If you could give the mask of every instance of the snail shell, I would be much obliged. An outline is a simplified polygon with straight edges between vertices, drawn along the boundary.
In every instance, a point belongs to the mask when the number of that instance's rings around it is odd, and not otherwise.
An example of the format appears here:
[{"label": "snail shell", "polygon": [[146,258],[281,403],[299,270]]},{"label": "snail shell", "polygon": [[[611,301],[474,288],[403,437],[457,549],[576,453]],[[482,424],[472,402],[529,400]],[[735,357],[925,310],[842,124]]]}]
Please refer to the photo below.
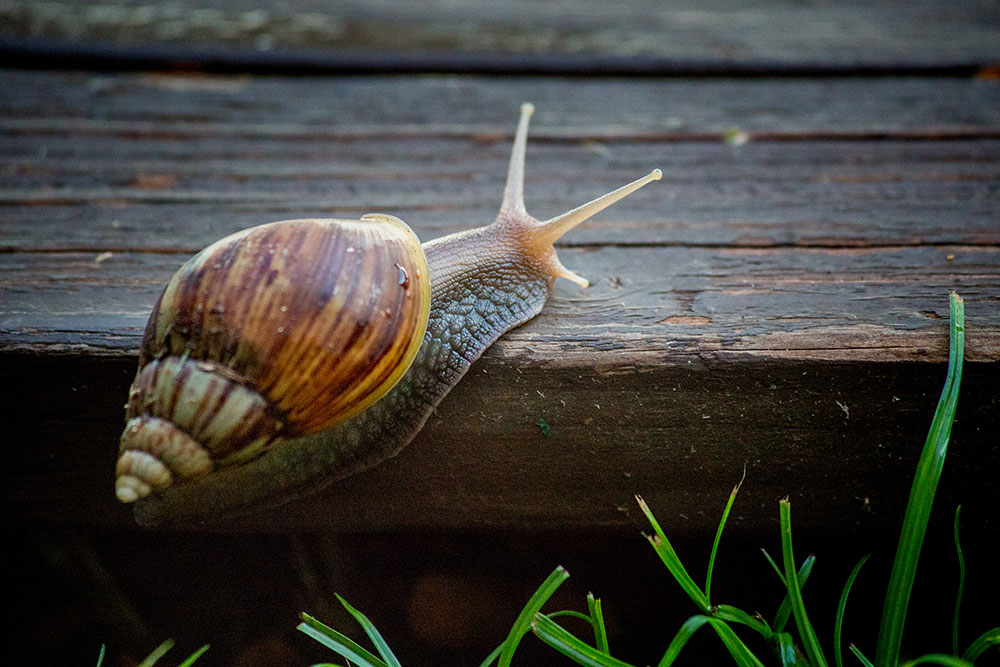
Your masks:
[{"label": "snail shell", "polygon": [[141,347],[139,369],[129,394],[116,471],[116,495],[122,502],[132,502],[181,480],[204,476],[213,470],[255,458],[280,439],[311,434],[363,411],[392,388],[412,363],[427,328],[430,300],[427,260],[415,235],[403,221],[388,215],[367,215],[356,221],[311,219],[276,222],[241,231],[212,244],[188,261],[171,279],[154,308]]}]

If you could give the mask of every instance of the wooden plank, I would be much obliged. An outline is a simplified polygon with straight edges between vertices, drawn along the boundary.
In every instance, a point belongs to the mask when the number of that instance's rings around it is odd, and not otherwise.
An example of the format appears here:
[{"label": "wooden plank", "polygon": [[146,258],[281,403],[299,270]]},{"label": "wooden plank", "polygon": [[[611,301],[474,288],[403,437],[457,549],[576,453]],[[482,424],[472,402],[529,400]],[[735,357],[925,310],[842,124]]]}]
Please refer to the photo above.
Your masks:
[{"label": "wooden plank", "polygon": [[[35,139],[53,157],[19,157],[30,150],[23,141],[0,141],[8,157],[0,159],[12,175],[0,190],[0,214],[4,219],[3,247],[30,250],[170,250],[190,254],[225,234],[273,220],[308,217],[356,217],[369,212],[389,212],[406,220],[424,240],[491,221],[496,215],[509,146],[505,139],[484,145],[473,140],[367,140],[351,142],[236,140],[212,148],[203,140],[160,142],[154,139],[102,140],[102,152],[91,157],[93,144],[75,137]],[[665,180],[586,223],[565,239],[565,244],[603,244],[867,246],[929,244],[998,244],[1000,236],[996,215],[1000,194],[990,183],[1000,175],[1000,140],[947,142],[794,142],[757,142],[734,149],[721,143],[604,142],[599,146],[536,143],[529,149],[528,209],[544,220],[660,166]],[[151,161],[143,151],[161,154]]]},{"label": "wooden plank", "polygon": [[[310,216],[349,216],[380,209],[401,216],[426,239],[493,219],[508,153],[514,103],[500,101],[502,86],[491,80],[444,77],[372,80],[114,76],[5,72],[11,90],[22,92],[0,101],[0,166],[6,175],[0,187],[1,245],[21,249],[168,250],[190,253],[228,232],[275,219]],[[528,199],[530,208],[543,218],[633,178],[654,165],[664,169],[664,181],[576,230],[566,243],[854,246],[933,243],[992,244],[1000,243],[995,182],[999,173],[1000,86],[987,82],[938,79],[810,82],[772,81],[639,81],[581,85],[566,81],[516,79],[504,83],[516,99],[542,99],[529,150]],[[618,112],[618,99],[630,99],[630,114]],[[459,119],[441,122],[459,108]]]},{"label": "wooden plank", "polygon": [[[587,291],[562,283],[542,316],[507,336],[478,363],[410,448],[394,460],[330,490],[321,501],[222,528],[247,531],[332,526],[342,530],[386,530],[637,526],[632,493],[683,515],[692,533],[710,534],[724,497],[746,460],[761,506],[738,519],[750,532],[771,527],[774,498],[790,493],[803,526],[874,530],[894,526],[943,375],[948,289],[968,298],[967,375],[943,499],[989,508],[1000,474],[996,370],[1000,357],[1000,253],[997,85],[989,82],[930,79],[803,81],[564,81],[449,77],[320,80],[3,72],[15,94],[0,100],[0,383],[4,393],[0,437],[10,445],[0,515],[5,522],[42,520],[125,528],[132,520],[113,498],[110,479],[124,402],[145,317],[166,279],[193,251],[236,228],[283,217],[354,215],[374,209],[400,214],[427,239],[494,217],[517,101],[543,98],[529,150],[528,206],[540,216],[554,214],[659,165],[666,178],[573,233],[559,251],[563,262],[595,281]],[[614,100],[634,95],[625,115]],[[517,100],[502,100],[507,85]]]},{"label": "wooden plank", "polygon": [[[583,272],[595,284],[586,291],[562,281],[543,315],[506,337],[501,346],[510,357],[563,358],[569,366],[597,363],[603,351],[626,363],[655,366],[670,362],[663,354],[721,359],[755,354],[771,358],[892,361],[942,360],[946,349],[940,345],[948,290],[959,290],[967,299],[971,328],[966,354],[970,360],[1000,361],[1000,248],[969,246],[862,248],[727,248],[603,246],[560,249],[562,262]],[[137,349],[148,313],[167,280],[186,258],[183,254],[128,253],[110,254],[53,252],[0,254],[0,350],[55,354],[70,352],[132,356]]]},{"label": "wooden plank", "polygon": [[[771,500],[791,492],[799,505],[804,525],[874,530],[896,519],[909,479],[896,472],[911,467],[940,386],[947,346],[945,292],[954,286],[968,297],[967,370],[957,448],[944,498],[988,507],[1000,472],[1000,454],[989,438],[999,425],[995,379],[1000,350],[1000,249],[968,247],[869,249],[717,249],[605,247],[561,250],[564,263],[589,267],[598,283],[584,292],[563,284],[542,316],[508,335],[478,363],[420,436],[400,457],[285,512],[255,514],[251,521],[226,524],[223,530],[265,530],[327,526],[343,530],[456,529],[515,527],[636,525],[629,497],[638,491],[660,506],[680,508],[691,531],[711,531],[718,507],[744,460],[749,461],[761,512],[746,512],[743,528],[761,531],[772,518]],[[5,293],[3,385],[9,393],[0,437],[11,444],[0,516],[6,520],[53,520],[122,527],[131,520],[112,497],[110,483],[123,402],[135,365],[134,352],[149,305],[180,257],[127,252],[95,264],[93,254],[4,254],[4,275],[14,283],[27,275],[48,277]],[[543,436],[538,419],[550,425],[555,435]],[[816,486],[814,472],[821,467],[826,482]],[[697,493],[682,482],[700,479]]]},{"label": "wooden plank", "polygon": [[321,53],[331,51],[371,54],[367,60],[410,54],[444,54],[460,63],[462,54],[490,54],[499,68],[523,65],[526,55],[561,56],[579,60],[614,57],[623,60],[667,61],[660,68],[689,64],[730,66],[897,67],[991,64],[1000,60],[998,9],[994,4],[963,0],[942,4],[933,0],[877,2],[802,3],[789,0],[742,2],[727,0],[673,2],[668,6],[656,0],[639,0],[611,5],[597,0],[540,3],[521,0],[414,2],[355,0],[337,3],[336,9],[319,0],[295,0],[275,9],[249,8],[236,0],[218,0],[45,2],[6,0],[0,7],[1,36],[29,40],[42,38],[138,46],[148,50],[149,45],[221,44],[257,51],[256,62],[306,49]]},{"label": "wooden plank", "polygon": [[0,83],[6,92],[0,99],[4,128],[60,134],[76,131],[91,136],[114,135],[116,130],[150,134],[158,130],[161,137],[187,136],[292,137],[309,134],[332,138],[429,137],[510,136],[519,103],[531,100],[537,107],[530,136],[536,140],[621,139],[716,139],[734,129],[755,135],[812,138],[817,134],[841,137],[996,135],[1000,121],[1000,85],[989,79],[924,77],[749,79],[598,78],[445,76],[301,77],[146,73],[96,73],[0,69]]},{"label": "wooden plank", "polygon": [[[544,355],[507,355],[515,341],[490,351],[445,401],[416,440],[397,457],[300,502],[213,528],[246,532],[333,529],[344,532],[571,528],[643,528],[632,497],[639,492],[657,508],[657,515],[695,536],[712,534],[721,504],[747,462],[749,479],[734,526],[749,533],[773,535],[776,500],[789,494],[796,505],[796,528],[849,532],[896,530],[913,469],[944,377],[944,365],[845,361],[807,364],[757,356],[718,362],[661,349],[658,354],[670,363],[642,367],[610,350],[592,365],[544,362]],[[67,357],[46,358],[6,355],[0,368],[10,415],[0,426],[6,447],[5,484],[0,499],[0,518],[5,524],[52,522],[135,530],[130,511],[113,496],[113,471],[122,416],[121,404],[134,371],[134,360]],[[1000,425],[996,401],[996,364],[968,364],[949,462],[938,502],[945,508],[961,503],[976,516],[962,516],[979,530],[997,530],[995,502],[1000,474],[1000,452],[993,437]],[[939,358],[946,344],[943,333],[927,340],[931,357]],[[538,425],[540,419],[550,426],[548,437]]]}]

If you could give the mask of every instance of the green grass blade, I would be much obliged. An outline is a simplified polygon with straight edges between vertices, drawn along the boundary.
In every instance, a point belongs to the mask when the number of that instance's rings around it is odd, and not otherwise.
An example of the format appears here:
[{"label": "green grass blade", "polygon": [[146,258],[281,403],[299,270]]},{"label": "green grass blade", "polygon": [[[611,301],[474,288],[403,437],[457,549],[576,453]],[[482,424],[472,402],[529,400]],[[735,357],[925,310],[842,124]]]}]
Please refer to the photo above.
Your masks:
[{"label": "green grass blade", "polygon": [[780,663],[784,667],[791,667],[799,665],[799,655],[796,651],[793,639],[790,633],[781,632],[774,635],[775,644]]},{"label": "green grass blade", "polygon": [[906,662],[901,665],[901,667],[912,667],[923,664],[931,664],[942,665],[946,667],[975,667],[972,663],[949,654],[928,654]]},{"label": "green grass blade", "polygon": [[506,643],[502,643],[492,652],[487,657],[480,665],[480,667],[488,667],[494,663],[498,658],[502,651]]},{"label": "green grass blade", "polygon": [[385,663],[391,667],[401,667],[400,663],[389,647],[387,643],[372,622],[362,613],[354,608],[343,598],[339,594],[335,594],[338,600],[362,627],[376,648]]},{"label": "green grass blade", "polygon": [[671,642],[665,654],[658,664],[658,667],[670,667],[679,655],[684,646],[697,630],[707,624],[711,625],[718,635],[736,663],[741,667],[763,667],[762,663],[756,657],[723,620],[700,614],[691,617],[684,623]]},{"label": "green grass blade", "polygon": [[[783,632],[791,613],[791,603],[787,592],[782,601],[776,614],[772,629],[773,632]],[[811,573],[816,560],[815,555],[810,555],[803,562],[797,574],[799,588],[802,589],[807,581]],[[778,573],[783,585],[786,578],[777,570],[777,566],[766,552],[764,552],[766,557]]]},{"label": "green grass blade", "polygon": [[531,627],[535,634],[544,642],[578,664],[588,667],[632,667],[630,664],[617,659],[582,641],[557,624],[554,620],[543,614],[536,613],[531,623]]},{"label": "green grass blade", "polygon": [[779,502],[780,524],[783,561],[787,589],[793,615],[805,655],[814,667],[826,667],[827,663],[824,657],[814,630],[808,619],[795,568],[791,531],[790,504],[787,498]]},{"label": "green grass blade", "polygon": [[765,639],[770,640],[773,634],[769,625],[761,617],[751,615],[744,611],[736,607],[729,605],[717,605],[714,609],[712,616],[721,620],[738,623],[750,627],[762,635]]},{"label": "green grass blade", "polygon": [[696,631],[710,621],[712,618],[706,615],[699,614],[688,618],[678,631],[672,640],[666,652],[658,664],[658,667],[670,667],[676,659],[687,642]]},{"label": "green grass blade", "polygon": [[329,627],[305,613],[300,613],[303,622],[298,625],[297,629],[337,653],[344,658],[362,667],[388,667],[384,662],[343,634]]},{"label": "green grass blade", "polygon": [[587,600],[591,623],[594,629],[595,637],[595,647],[603,653],[610,655],[610,653],[600,599],[596,599],[592,593],[588,593]]},{"label": "green grass blade", "polygon": [[874,667],[873,663],[865,656],[861,652],[854,644],[850,644],[849,648],[852,652],[858,659],[862,663],[863,667]]},{"label": "green grass blade", "polygon": [[710,613],[711,607],[707,596],[702,591],[687,572],[673,548],[649,508],[641,497],[636,496],[637,502],[655,531],[655,536],[646,536],[654,549],[666,566],[670,573],[686,593],[703,612]]},{"label": "green grass blade", "polygon": [[851,572],[846,582],[840,597],[835,615],[834,630],[833,647],[835,663],[836,667],[843,667],[842,658],[842,637],[843,621],[849,594],[858,575],[861,569],[871,555],[871,552],[860,559]]},{"label": "green grass blade", "polygon": [[955,605],[953,617],[952,638],[952,652],[955,656],[959,654],[959,620],[961,604],[964,590],[965,578],[965,563],[960,541],[959,532],[959,524],[961,505],[958,505],[956,509],[953,528],[954,540],[958,564],[958,585]]},{"label": "green grass blade", "polygon": [[546,614],[549,618],[566,617],[572,617],[577,618],[585,622],[589,625],[592,625],[592,620],[589,615],[573,610],[562,610]]},{"label": "green grass blade", "polygon": [[711,600],[711,584],[714,565],[723,530],[738,492],[745,478],[746,472],[746,464],[744,464],[742,477],[732,490],[717,528],[713,544],[710,555],[704,592],[706,599]]},{"label": "green grass blade", "polygon": [[970,645],[962,655],[962,658],[970,662],[976,661],[985,651],[994,646],[1000,646],[1000,627],[995,627],[985,632],[975,640]]},{"label": "green grass blade", "polygon": [[776,573],[780,580],[783,586],[786,586],[786,582],[782,570],[776,563],[770,555],[765,549],[761,549],[761,551],[768,562],[772,567]]},{"label": "green grass blade", "polygon": [[162,643],[155,649],[140,663],[138,667],[151,667],[170,650],[174,645],[173,640],[169,639]]},{"label": "green grass blade", "polygon": [[201,647],[185,660],[177,666],[179,667],[189,667],[202,655],[211,647],[207,644]]},{"label": "green grass blade", "polygon": [[106,648],[103,643],[100,648],[96,667],[101,667],[105,656]]},{"label": "green grass blade", "polygon": [[938,483],[944,463],[957,404],[964,357],[964,301],[953,291],[950,296],[950,337],[949,362],[946,380],[914,477],[893,565],[882,615],[878,638],[875,661],[877,665],[894,667],[898,661],[904,625],[918,560]]},{"label": "green grass blade", "polygon": [[509,667],[515,651],[522,638],[531,628],[532,619],[535,615],[564,581],[569,577],[569,573],[560,566],[553,571],[534,593],[520,613],[510,631],[499,656],[499,667]]},{"label": "green grass blade", "polygon": [[711,617],[708,622],[714,629],[733,658],[740,667],[764,667],[762,662],[757,658],[728,625],[723,621]]}]

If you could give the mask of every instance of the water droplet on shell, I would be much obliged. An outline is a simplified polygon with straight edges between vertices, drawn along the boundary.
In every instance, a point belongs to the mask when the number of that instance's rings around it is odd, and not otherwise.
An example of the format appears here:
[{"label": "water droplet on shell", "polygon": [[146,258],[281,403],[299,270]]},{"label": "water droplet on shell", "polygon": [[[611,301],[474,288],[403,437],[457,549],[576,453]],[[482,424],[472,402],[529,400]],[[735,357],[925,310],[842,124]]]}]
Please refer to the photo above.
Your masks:
[{"label": "water droplet on shell", "polygon": [[397,263],[394,264],[398,270],[397,283],[401,286],[405,288],[407,287],[409,282],[409,278],[405,268],[401,266]]}]

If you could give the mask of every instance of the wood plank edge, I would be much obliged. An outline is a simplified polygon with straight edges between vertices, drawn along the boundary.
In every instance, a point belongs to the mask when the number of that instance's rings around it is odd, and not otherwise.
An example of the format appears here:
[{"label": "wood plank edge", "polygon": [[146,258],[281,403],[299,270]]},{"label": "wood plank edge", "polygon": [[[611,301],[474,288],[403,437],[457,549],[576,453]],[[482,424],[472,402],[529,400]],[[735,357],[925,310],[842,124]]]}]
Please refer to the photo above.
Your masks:
[{"label": "wood plank edge", "polygon": [[928,62],[852,59],[841,62],[725,58],[697,60],[665,56],[639,55],[635,56],[553,53],[508,53],[493,51],[404,51],[379,53],[347,49],[285,48],[262,51],[251,46],[208,44],[124,44],[98,40],[78,41],[48,38],[5,36],[0,39],[0,66],[13,68],[106,71],[196,71],[216,73],[249,73],[275,75],[312,75],[367,76],[381,74],[469,74],[518,76],[535,75],[594,77],[599,76],[712,78],[807,77],[815,78],[912,76],[969,77],[996,70],[997,64],[988,59],[954,58]]}]

